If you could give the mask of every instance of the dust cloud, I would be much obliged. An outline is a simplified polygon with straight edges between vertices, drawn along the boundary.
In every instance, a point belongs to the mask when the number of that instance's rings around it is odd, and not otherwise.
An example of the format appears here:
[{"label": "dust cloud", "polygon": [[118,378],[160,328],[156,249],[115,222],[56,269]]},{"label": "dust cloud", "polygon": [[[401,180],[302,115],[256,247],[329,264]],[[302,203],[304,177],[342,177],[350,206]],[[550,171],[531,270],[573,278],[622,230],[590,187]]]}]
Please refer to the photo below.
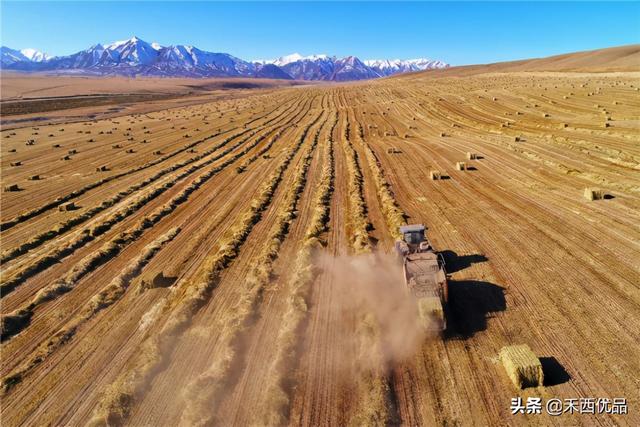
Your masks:
[{"label": "dust cloud", "polygon": [[[378,343],[383,360],[377,363],[382,362],[385,366],[405,360],[415,354],[428,337],[421,323],[413,297],[406,290],[401,264],[395,255],[378,253],[353,256],[346,255],[336,256],[321,254],[317,263],[321,268],[323,273],[332,284],[337,297],[332,309],[340,312],[331,318],[343,322],[350,317],[354,318],[355,328],[348,324],[339,325],[339,345],[350,347],[361,341],[362,328],[357,326],[359,321],[372,323],[369,327],[375,329]],[[354,361],[361,367],[377,369],[380,366],[368,366],[373,360],[366,357],[366,352],[362,357],[356,356],[359,360]],[[327,286],[322,279],[316,286]]]}]

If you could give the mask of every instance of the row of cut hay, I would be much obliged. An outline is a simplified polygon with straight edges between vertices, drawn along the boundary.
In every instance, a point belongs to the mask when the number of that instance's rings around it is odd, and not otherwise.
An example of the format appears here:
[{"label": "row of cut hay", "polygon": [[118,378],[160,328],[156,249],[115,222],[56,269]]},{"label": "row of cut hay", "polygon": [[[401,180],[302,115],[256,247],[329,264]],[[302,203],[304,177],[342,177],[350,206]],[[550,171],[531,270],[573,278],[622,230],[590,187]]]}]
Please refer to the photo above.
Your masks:
[{"label": "row of cut hay", "polygon": [[[82,214],[68,220],[47,231],[36,236],[19,246],[2,254],[0,262],[5,263],[20,256],[50,240],[66,232],[119,202],[128,196],[144,188],[168,174],[210,156],[215,152],[226,146],[240,135],[249,134],[220,153],[197,165],[193,165],[188,169],[173,179],[174,183],[221,158],[239,147],[257,134],[261,129],[245,131],[227,138],[201,154],[167,167],[141,182],[135,184],[104,201],[99,205],[88,210]],[[96,233],[107,230],[114,224],[104,224],[96,228]],[[156,196],[171,187],[166,185],[156,188]],[[265,135],[257,137],[256,145],[264,139]]]},{"label": "row of cut hay", "polygon": [[276,141],[281,137],[282,131],[278,131],[274,136],[272,136],[268,143],[260,150],[255,154],[250,157],[244,162],[239,166],[235,170],[239,173],[243,173],[247,168],[250,165],[254,162],[259,158],[266,155],[266,154],[272,147]]},{"label": "row of cut hay", "polygon": [[321,180],[315,195],[313,216],[306,230],[301,249],[298,253],[293,272],[288,284],[290,292],[286,300],[286,310],[276,340],[276,353],[269,366],[262,400],[258,404],[258,408],[253,413],[260,418],[253,420],[256,425],[286,425],[288,408],[290,404],[289,389],[286,382],[292,379],[294,371],[291,367],[296,365],[297,354],[295,350],[300,328],[307,315],[308,309],[307,302],[309,286],[313,278],[313,255],[321,246],[320,235],[328,229],[330,205],[334,187],[335,165],[333,154],[333,132],[337,123],[337,117],[331,129],[325,149],[325,163],[322,170]]},{"label": "row of cut hay", "polygon": [[[164,217],[170,214],[181,204],[187,201],[190,195],[215,175],[244,155],[258,143],[254,142],[219,165],[201,175],[168,202],[140,221],[138,226],[129,232],[121,234],[103,247],[97,254],[90,255],[84,259],[64,278],[42,289],[28,306],[24,307],[2,317],[2,325],[0,332],[2,339],[13,335],[26,327],[35,307],[41,303],[54,298],[71,290],[79,279],[96,267],[114,256],[127,244],[131,243],[141,236],[145,229],[150,228]],[[66,245],[42,260],[48,261],[46,266],[71,252]],[[96,234],[94,228],[90,234],[80,233],[79,240],[70,243],[72,249],[74,250],[81,246],[79,242],[84,244],[93,239]],[[117,218],[133,209],[132,204],[123,211],[119,211],[112,215],[112,219]],[[11,281],[3,284],[3,286],[12,285]],[[105,231],[101,229],[101,234]],[[33,274],[30,270],[26,270]]]},{"label": "row of cut hay", "polygon": [[349,138],[349,122],[347,121],[344,131],[343,140],[343,144],[349,177],[348,188],[350,221],[352,245],[356,253],[362,253],[369,252],[371,248],[368,232],[370,228],[370,224],[367,217],[367,210],[364,198],[364,181],[357,153],[354,148]]},{"label": "row of cut hay", "polygon": [[[226,131],[220,131],[214,134],[210,135],[188,144],[170,153],[159,158],[124,172],[104,178],[65,195],[57,198],[53,201],[24,213],[10,220],[0,223],[0,231],[4,231],[18,224],[28,220],[60,205],[104,184],[149,168],[161,163],[174,157],[183,152],[188,151],[201,144],[221,135],[241,128],[237,127]],[[259,127],[241,130],[228,137],[211,149],[208,150],[201,155],[197,156],[182,163],[181,167],[201,159],[207,155],[223,147],[233,140],[249,133],[258,131],[264,128],[287,113],[291,109],[287,109],[274,117],[266,121]],[[163,171],[159,171],[157,178],[152,180],[152,182],[164,175],[177,169],[178,168],[173,166]],[[265,114],[259,118],[267,117],[280,107],[277,108]]]},{"label": "row of cut hay", "polygon": [[[265,158],[268,157],[268,153],[271,149],[275,142],[282,136],[283,130],[281,130],[276,133],[264,147],[255,154],[250,157],[241,165],[236,168],[238,173],[243,173],[247,168],[251,164],[261,157]],[[310,105],[295,116],[304,117],[310,109]]]},{"label": "row of cut hay", "polygon": [[120,274],[116,277],[100,292],[89,301],[78,315],[68,322],[66,326],[58,331],[35,351],[28,360],[15,370],[1,380],[3,393],[7,393],[10,389],[21,381],[30,371],[43,362],[52,354],[74,336],[78,328],[92,318],[100,311],[118,301],[125,292],[134,278],[139,275],[142,269],[164,245],[174,239],[177,234],[182,230],[178,227],[172,229],[149,244],[131,261]]},{"label": "row of cut hay", "polygon": [[[374,314],[364,308],[358,309],[356,329],[357,344],[355,360],[351,369],[355,372],[357,392],[360,400],[354,411],[349,417],[348,425],[388,425],[391,417],[389,412],[390,396],[390,387],[384,372],[380,327]],[[364,365],[356,361],[367,361]]]},{"label": "row of cut hay", "polygon": [[226,318],[216,328],[222,331],[216,345],[222,355],[214,359],[209,367],[189,383],[184,393],[185,407],[181,422],[186,425],[204,425],[214,422],[214,409],[219,405],[229,372],[230,364],[236,355],[239,337],[248,326],[247,320],[254,311],[256,303],[265,286],[269,283],[278,252],[289,231],[290,226],[296,214],[299,199],[306,186],[308,170],[318,141],[321,125],[315,133],[312,143],[306,151],[294,174],[294,182],[286,194],[284,203],[279,210],[277,222],[272,228],[266,241],[269,242],[262,252],[253,269],[244,281],[238,303],[229,312]]},{"label": "row of cut hay", "polygon": [[120,376],[108,389],[94,414],[92,424],[101,425],[122,424],[127,418],[134,402],[142,394],[171,352],[171,347],[176,338],[189,327],[192,317],[209,299],[219,280],[220,275],[237,256],[249,233],[260,219],[264,210],[268,207],[279,184],[287,168],[303,144],[309,128],[319,120],[321,115],[316,118],[304,131],[300,138],[262,187],[257,198],[253,200],[248,211],[241,217],[239,223],[221,243],[218,251],[204,260],[203,265],[196,277],[181,285],[178,290],[182,294],[173,300],[167,300],[164,308],[164,312],[170,312],[170,316],[159,332],[146,338],[130,369],[124,372]]},{"label": "row of cut hay", "polygon": [[[5,272],[5,276],[10,277],[0,285],[0,292],[5,295],[13,290],[31,276],[45,269],[62,258],[69,255],[92,239],[105,233],[114,225],[139,210],[147,203],[173,186],[179,181],[227,155],[244,143],[244,139],[198,165],[193,165],[169,181],[156,187],[125,207],[112,214],[105,220],[88,231],[89,235],[83,232],[72,241],[61,248],[58,248],[19,271],[15,272]],[[248,145],[219,166],[210,170],[195,181],[182,193],[182,197],[186,197],[203,183],[202,179],[207,180],[224,168],[239,159],[261,142],[265,136],[261,135]],[[103,202],[101,206],[85,212],[81,217],[95,215],[95,209],[101,210],[113,204],[114,198],[126,195],[124,191],[119,193],[110,200]],[[40,239],[49,240],[62,232],[50,231],[41,235]],[[65,228],[72,226],[66,223],[59,227]],[[32,245],[28,242],[17,249]],[[256,134],[251,132],[251,136]]]},{"label": "row of cut hay", "polygon": [[158,172],[152,176],[139,183],[133,185],[104,201],[98,206],[92,208],[80,215],[70,219],[45,232],[41,233],[18,247],[3,253],[0,259],[0,262],[4,263],[24,254],[30,250],[39,246],[45,242],[50,240],[68,231],[77,225],[82,223],[95,216],[99,213],[119,202],[126,197],[158,180],[165,175],[200,159],[210,154],[220,146],[220,144],[207,152],[188,160],[173,165]]},{"label": "row of cut hay", "polygon": [[102,179],[86,185],[79,189],[65,195],[57,198],[53,201],[25,212],[10,220],[0,223],[0,231],[6,231],[14,226],[30,219],[84,194],[89,191],[107,183],[138,172],[156,165],[176,156],[181,153],[188,150],[213,138],[219,136],[219,132],[189,144],[162,157],[126,171]]},{"label": "row of cut hay", "polygon": [[[356,362],[353,367],[355,373],[356,371],[358,395],[361,399],[349,419],[349,425],[382,425],[390,422],[390,414],[388,409],[390,402],[390,389],[388,381],[384,373],[384,358],[382,352],[382,347],[380,327],[376,318],[366,307],[361,307],[357,312],[356,336],[358,340],[355,361],[369,361],[364,367]],[[384,217],[390,232],[395,238],[400,238],[399,227],[406,224],[405,213],[399,208],[383,170],[382,166],[376,154],[367,142],[361,139],[369,167],[373,175],[378,197]]]},{"label": "row of cut hay", "polygon": [[[237,173],[243,173],[247,168],[251,164],[261,157],[266,158],[268,157],[268,153],[271,149],[273,145],[277,142],[283,133],[284,129],[280,129],[276,134],[272,136],[268,143],[260,150],[255,154],[250,157],[244,162],[236,168]],[[304,109],[294,117],[304,117],[308,113],[310,109],[310,105],[308,105],[306,109]]]},{"label": "row of cut hay", "polygon": [[381,164],[376,154],[369,145],[365,142],[364,147],[369,167],[373,174],[379,200],[380,200],[382,211],[387,223],[388,228],[395,239],[401,238],[399,227],[406,224],[406,214],[401,210],[396,201],[390,186],[386,178]]}]

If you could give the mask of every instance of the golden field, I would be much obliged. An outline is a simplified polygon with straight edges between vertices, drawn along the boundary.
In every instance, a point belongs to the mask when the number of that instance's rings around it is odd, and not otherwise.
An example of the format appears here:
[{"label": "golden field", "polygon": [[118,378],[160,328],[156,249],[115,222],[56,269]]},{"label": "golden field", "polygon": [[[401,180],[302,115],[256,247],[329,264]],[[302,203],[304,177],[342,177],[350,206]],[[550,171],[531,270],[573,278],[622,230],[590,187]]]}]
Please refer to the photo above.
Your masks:
[{"label": "golden field", "polygon": [[[368,425],[372,424],[439,425],[637,425],[640,336],[640,96],[637,46],[625,50],[536,62],[457,68],[357,83],[295,87],[273,83],[259,88],[203,88],[188,94],[168,80],[138,84],[151,94],[172,93],[172,98],[123,100],[97,107],[89,103],[55,111],[3,113],[2,154],[2,419],[5,426],[111,424],[144,425]],[[391,257],[398,224],[425,223],[435,248],[443,253],[450,276],[450,330],[445,337],[426,337],[414,326],[401,275]],[[510,415],[510,399],[516,397],[627,397],[630,415]],[[503,346],[526,343],[542,361],[546,386],[519,391],[513,386],[497,355]],[[19,97],[31,83],[46,97],[63,95],[18,75],[11,97]],[[591,201],[584,197],[586,187],[603,191],[604,199]],[[430,180],[430,171],[439,171],[446,179]],[[104,116],[94,110],[119,107]],[[456,162],[467,162],[468,170],[457,170]]]}]

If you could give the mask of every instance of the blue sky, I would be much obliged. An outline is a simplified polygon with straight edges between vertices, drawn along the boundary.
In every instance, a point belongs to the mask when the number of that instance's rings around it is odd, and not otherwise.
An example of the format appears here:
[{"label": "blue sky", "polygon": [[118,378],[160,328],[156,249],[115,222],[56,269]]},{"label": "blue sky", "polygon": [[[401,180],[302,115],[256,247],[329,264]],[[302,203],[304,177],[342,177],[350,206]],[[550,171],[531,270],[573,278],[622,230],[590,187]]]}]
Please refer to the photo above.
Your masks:
[{"label": "blue sky", "polygon": [[295,52],[306,55],[320,53],[342,56],[353,54],[363,59],[428,57],[459,65],[536,57],[640,42],[640,2],[558,2],[357,2],[353,3],[273,2],[123,2],[13,2],[1,0],[1,45],[17,48],[33,47],[55,55],[70,54],[97,42],[108,42],[137,36],[147,41],[163,44],[191,44],[205,50],[230,53],[244,59],[272,58]]}]

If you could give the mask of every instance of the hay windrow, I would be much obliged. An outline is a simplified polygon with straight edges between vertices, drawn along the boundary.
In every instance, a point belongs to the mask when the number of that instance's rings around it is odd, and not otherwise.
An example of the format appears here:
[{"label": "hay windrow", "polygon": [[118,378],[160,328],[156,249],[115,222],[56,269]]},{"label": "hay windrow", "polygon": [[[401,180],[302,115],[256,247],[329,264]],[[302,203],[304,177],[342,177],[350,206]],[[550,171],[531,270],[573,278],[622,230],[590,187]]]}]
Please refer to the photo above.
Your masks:
[{"label": "hay windrow", "polygon": [[386,220],[388,228],[392,236],[396,239],[401,238],[399,227],[406,224],[406,214],[399,207],[392,192],[391,187],[384,175],[382,166],[377,156],[369,144],[364,143],[365,152],[369,166],[373,174],[379,200],[381,204],[383,214]]},{"label": "hay windrow", "polygon": [[367,210],[364,198],[364,181],[357,153],[354,148],[349,138],[349,122],[347,121],[345,127],[343,137],[343,146],[346,157],[349,177],[348,187],[349,203],[349,216],[351,228],[351,233],[352,245],[356,253],[365,253],[371,250],[370,241],[368,231],[371,227],[367,217]]},{"label": "hay windrow", "polygon": [[[187,201],[191,194],[220,171],[232,163],[250,149],[248,145],[243,151],[228,159],[217,167],[211,169],[195,180],[167,203],[139,222],[138,226],[129,232],[123,233],[105,245],[95,254],[90,255],[84,259],[63,279],[45,288],[38,293],[31,304],[26,309],[31,312],[37,305],[67,292],[73,288],[78,280],[99,265],[115,256],[125,246],[138,238],[149,228],[166,216],[173,212],[178,206]],[[24,273],[3,284],[3,289],[12,289],[16,286],[14,282],[25,279]],[[28,272],[34,274],[39,271],[40,264],[36,263]],[[85,233],[81,233],[83,243],[93,238]],[[8,337],[5,331],[1,332],[2,339]],[[122,215],[121,211],[113,215],[117,216]]]},{"label": "hay windrow", "polygon": [[320,113],[305,129],[299,139],[262,187],[257,198],[253,200],[248,211],[242,216],[238,224],[221,244],[218,251],[205,259],[202,267],[196,277],[181,285],[182,295],[173,301],[168,301],[165,310],[171,312],[171,316],[157,334],[149,336],[144,342],[142,351],[132,364],[111,386],[94,414],[94,422],[108,422],[112,419],[123,420],[128,416],[130,405],[142,394],[151,378],[155,375],[170,352],[170,345],[190,324],[193,316],[208,300],[219,281],[219,275],[237,256],[241,247],[256,223],[260,220],[262,213],[269,205],[278,186],[282,179],[287,168],[303,144],[309,129],[321,118]]},{"label": "hay windrow", "polygon": [[220,393],[226,383],[229,372],[230,364],[236,353],[237,340],[247,327],[247,322],[263,289],[270,281],[274,263],[278,256],[278,252],[289,231],[292,220],[294,219],[300,197],[305,188],[307,180],[307,174],[318,141],[321,125],[315,133],[311,144],[306,151],[294,174],[294,181],[291,187],[287,192],[283,206],[278,213],[278,222],[272,227],[267,240],[272,243],[267,245],[258,259],[256,265],[246,278],[240,293],[238,302],[219,326],[223,331],[217,345],[221,352],[222,356],[215,359],[209,367],[196,378],[189,383],[184,393],[185,409],[182,419],[182,424],[189,425],[207,425],[213,421],[214,415],[212,408],[216,408],[221,398]]},{"label": "hay windrow", "polygon": [[[129,170],[97,181],[65,195],[57,198],[53,201],[24,213],[10,220],[0,223],[0,231],[4,231],[18,224],[30,219],[84,194],[89,191],[109,182],[113,181],[159,164],[214,138],[226,133],[241,129],[237,127],[226,131],[219,131],[213,134],[188,144],[183,147],[164,156]],[[213,149],[218,149],[232,140],[255,130],[256,128],[251,129],[245,129],[227,138]],[[263,127],[271,123],[285,114],[286,110],[273,118],[264,122]],[[265,117],[271,114],[281,107],[277,107],[252,121],[256,121]]]},{"label": "hay windrow", "polygon": [[181,229],[177,227],[168,231],[144,247],[137,257],[132,260],[119,275],[112,280],[107,286],[87,303],[78,315],[69,321],[65,327],[61,329],[37,349],[25,363],[2,379],[3,394],[7,392],[18,383],[33,369],[44,361],[60,347],[73,338],[78,328],[96,315],[97,313],[115,303],[123,296],[132,280],[140,273],[142,269],[162,247],[175,238]]},{"label": "hay windrow", "polygon": [[[147,203],[173,186],[178,181],[183,179],[197,170],[218,160],[227,155],[244,143],[245,139],[232,146],[198,166],[192,166],[171,181],[151,190],[126,206],[113,213],[105,220],[92,228],[89,235],[82,233],[78,234],[73,241],[60,248],[56,249],[49,254],[35,261],[20,271],[14,272],[5,272],[5,277],[9,276],[8,280],[0,285],[0,292],[3,296],[12,291],[30,277],[70,254],[94,238],[104,233],[117,223],[136,212]],[[207,171],[189,185],[177,196],[172,199],[163,209],[161,215],[166,215],[175,209],[180,204],[186,201],[191,193],[195,191],[211,178],[224,169],[245,155],[259,144],[266,137],[262,135],[219,165]],[[34,246],[29,242],[21,246],[26,251],[54,237],[61,232],[48,232],[35,239],[38,243]],[[62,226],[61,230],[65,231],[76,223],[72,219],[70,223]],[[153,216],[144,220],[148,225],[156,221]],[[110,206],[112,201],[107,200],[100,206]],[[89,211],[81,216],[93,216],[95,212]],[[124,192],[120,192],[116,197],[122,196]],[[250,137],[256,134],[251,132]],[[12,257],[18,256],[14,253]]]},{"label": "hay windrow", "polygon": [[[364,396],[363,400],[349,420],[349,425],[378,425],[388,423],[391,418],[388,408],[390,399],[390,388],[388,380],[385,376],[380,327],[375,318],[364,306],[358,314],[357,336],[359,340],[358,353],[355,360],[370,360],[372,368],[362,370],[361,366],[355,365],[354,369],[358,372],[358,382],[359,396]],[[386,178],[381,164],[376,154],[362,136],[362,132],[359,132],[360,140],[364,148],[367,159],[368,165],[373,175],[378,197],[390,234],[395,238],[400,238],[399,227],[406,224],[406,216],[397,203]]]},{"label": "hay windrow", "polygon": [[[159,185],[147,193],[141,196],[122,211],[112,215],[92,229],[92,234],[99,235],[138,210],[152,199],[163,193],[172,187],[178,182],[201,169],[210,165],[240,147],[257,134],[259,130],[248,130],[229,137],[213,147],[194,157],[172,165],[158,172],[152,176],[139,183],[135,184],[104,201],[99,205],[88,210],[82,214],[70,219],[55,227],[34,237],[29,241],[1,255],[0,262],[4,263],[16,258],[64,233],[94,217],[99,213],[116,204],[128,196],[148,186],[168,174],[208,157],[210,158],[201,163],[192,166],[169,181]],[[266,137],[262,134],[253,143],[246,147],[254,148]],[[228,147],[229,143],[238,137],[246,134],[245,137]],[[212,157],[212,154],[224,147],[227,147],[221,152]],[[249,151],[243,149],[242,155]],[[237,155],[236,160],[242,156]]]},{"label": "hay windrow", "polygon": [[[278,332],[276,354],[268,368],[267,382],[259,410],[254,412],[261,418],[252,420],[254,424],[273,425],[281,425],[287,422],[291,391],[287,385],[287,379],[291,380],[292,374],[291,366],[295,366],[296,353],[295,348],[302,323],[308,314],[307,299],[310,285],[313,279],[314,254],[320,247],[318,230],[325,230],[328,223],[328,212],[331,193],[333,189],[333,160],[331,156],[329,168],[324,169],[327,178],[326,185],[321,186],[316,194],[316,209],[306,232],[302,248],[298,255],[291,278],[288,283],[289,293],[282,324]],[[364,379],[361,395],[366,395],[370,400],[353,419],[354,424],[362,420],[362,425],[368,425],[375,421],[388,419],[385,400],[388,393],[387,386],[381,376],[367,372],[363,373]],[[367,358],[377,357],[377,335],[368,334],[361,347],[367,349]]]}]

